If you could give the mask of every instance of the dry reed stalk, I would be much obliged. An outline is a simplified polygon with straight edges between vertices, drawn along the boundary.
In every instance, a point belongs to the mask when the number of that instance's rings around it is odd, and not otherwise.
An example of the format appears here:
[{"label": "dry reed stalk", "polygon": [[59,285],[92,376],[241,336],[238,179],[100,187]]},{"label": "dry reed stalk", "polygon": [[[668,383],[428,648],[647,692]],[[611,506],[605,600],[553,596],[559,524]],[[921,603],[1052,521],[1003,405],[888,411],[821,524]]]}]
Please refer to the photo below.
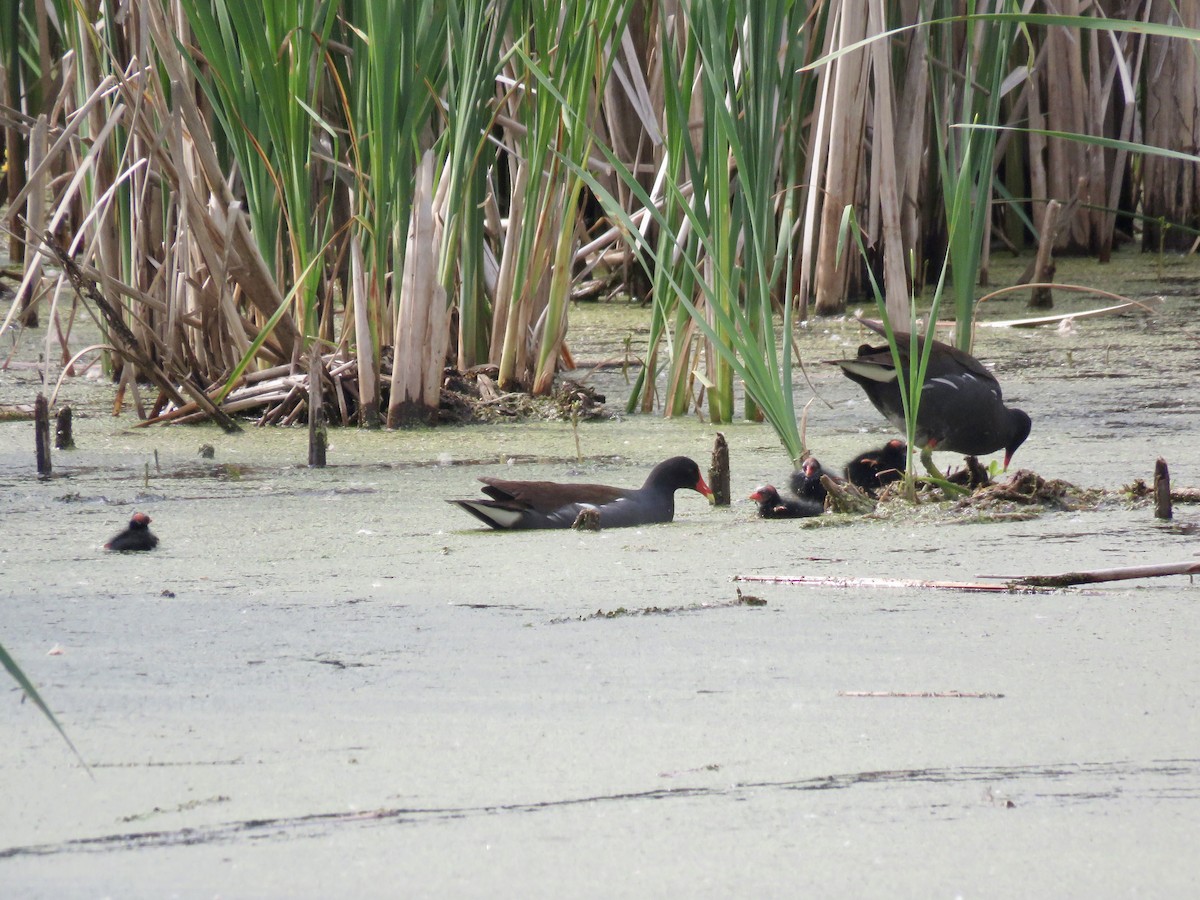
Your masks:
[{"label": "dry reed stalk", "polygon": [[[36,248],[46,227],[46,168],[43,164],[47,158],[48,124],[45,114],[38,116],[30,134],[27,158],[27,164],[32,174],[26,201],[25,248]],[[22,318],[24,323],[31,325],[37,321],[36,302],[40,287],[43,255],[35,249],[24,254],[24,270],[22,280],[22,287],[14,297],[14,307],[23,307]]]},{"label": "dry reed stalk", "polygon": [[427,150],[419,166],[404,261],[403,281],[396,318],[396,334],[387,421],[389,429],[408,423],[435,421],[439,403],[442,375],[450,338],[446,292],[437,277],[437,248],[440,243],[440,228],[433,214],[433,153]]},{"label": "dry reed stalk", "polygon": [[[1116,136],[1120,141],[1133,142],[1138,128],[1137,115],[1139,107],[1137,85],[1141,80],[1146,47],[1146,36],[1122,33],[1108,35],[1112,45],[1111,66],[1100,105],[1102,109],[1113,108],[1112,92],[1114,84],[1120,86],[1122,117]],[[1106,209],[1100,210],[1098,259],[1101,263],[1110,261],[1114,237],[1116,217],[1127,172],[1128,151],[1123,148],[1106,154],[1110,160],[1108,190],[1105,202]],[[1152,4],[1145,3],[1142,12],[1143,22],[1148,19]],[[1125,57],[1130,41],[1134,43],[1132,64]]]},{"label": "dry reed stalk", "polygon": [[[833,69],[833,90],[823,98],[819,115],[828,122],[828,143],[822,152],[827,161],[822,182],[809,188],[822,194],[813,288],[816,313],[821,314],[839,313],[845,308],[845,299],[858,268],[857,259],[851,252],[838,259],[839,234],[844,207],[855,203],[862,172],[862,141],[866,125],[866,111],[868,103],[868,56],[866,48],[860,48],[839,57],[829,64]],[[847,47],[867,37],[867,18],[838,6],[837,47]]]},{"label": "dry reed stalk", "polygon": [[[897,155],[902,146],[896,128],[893,92],[892,49],[889,42],[877,39],[871,45],[871,69],[875,91],[873,107],[874,122],[871,158],[873,176],[870,180],[870,189],[874,197],[869,205],[872,219],[877,209],[879,221],[870,227],[871,233],[882,238],[885,301],[889,318],[896,323],[906,321],[908,314],[908,299],[910,292],[905,264]],[[882,3],[869,3],[867,33],[881,33],[887,28],[882,19]]]},{"label": "dry reed stalk", "polygon": [[928,28],[917,28],[903,38],[907,43],[907,64],[903,85],[897,102],[896,145],[898,149],[899,178],[900,236],[902,254],[913,250],[916,259],[915,270],[909,274],[914,284],[922,284],[923,250],[922,186],[928,173],[930,157],[925,151],[928,115],[927,107],[929,76],[927,59],[928,47]]},{"label": "dry reed stalk", "polygon": [[361,394],[364,399],[359,405],[359,425],[371,428],[378,427],[381,421],[379,405],[378,372],[371,326],[371,299],[361,234],[353,233],[350,237],[349,293],[352,306],[358,369]]},{"label": "dry reed stalk", "polygon": [[[1194,42],[1158,37],[1149,39],[1147,70],[1144,89],[1146,133],[1143,141],[1153,146],[1183,149],[1194,154],[1200,141],[1200,62],[1196,59]],[[1145,158],[1143,169],[1144,213],[1147,219],[1143,236],[1143,249],[1155,252],[1163,250],[1189,250],[1195,235],[1184,229],[1172,229],[1165,223],[1176,222],[1194,227],[1200,216],[1200,167],[1196,163],[1150,155]],[[1200,3],[1195,0],[1150,0],[1153,7],[1152,21],[1180,24],[1194,28],[1200,26]]]}]

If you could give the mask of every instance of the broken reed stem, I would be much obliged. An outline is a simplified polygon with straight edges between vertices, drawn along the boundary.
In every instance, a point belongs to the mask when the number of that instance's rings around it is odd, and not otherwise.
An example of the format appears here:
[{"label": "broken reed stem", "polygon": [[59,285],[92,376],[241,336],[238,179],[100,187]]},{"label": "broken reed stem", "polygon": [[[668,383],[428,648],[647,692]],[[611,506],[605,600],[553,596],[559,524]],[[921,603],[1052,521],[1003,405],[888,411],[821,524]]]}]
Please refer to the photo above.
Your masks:
[{"label": "broken reed stem", "polygon": [[1164,520],[1172,520],[1173,514],[1169,471],[1165,459],[1160,457],[1155,462],[1153,488],[1155,500],[1155,517]]},{"label": "broken reed stem", "polygon": [[715,506],[730,506],[731,502],[729,452],[727,441],[723,433],[718,432],[715,438],[709,470],[709,485],[713,493]]},{"label": "broken reed stem", "polygon": [[1038,250],[1034,263],[1033,278],[1027,279],[1039,285],[1032,290],[1027,308],[1036,309],[1053,309],[1053,298],[1051,290],[1047,285],[1053,281],[1055,266],[1052,255],[1054,243],[1059,232],[1058,221],[1062,203],[1052,199],[1047,202],[1043,218]]},{"label": "broken reed stem", "polygon": [[1012,576],[980,575],[976,577],[1001,580],[1008,582],[1007,587],[1018,589],[1026,587],[1043,588],[1065,587],[1081,584],[1096,583],[1183,574],[1190,575],[1200,574],[1200,562],[1184,562],[1125,567],[1037,576],[1028,576],[1016,577]]},{"label": "broken reed stem", "polygon": [[50,441],[49,406],[44,394],[38,393],[35,403],[35,448],[38,477],[42,479],[50,478],[52,472]]}]

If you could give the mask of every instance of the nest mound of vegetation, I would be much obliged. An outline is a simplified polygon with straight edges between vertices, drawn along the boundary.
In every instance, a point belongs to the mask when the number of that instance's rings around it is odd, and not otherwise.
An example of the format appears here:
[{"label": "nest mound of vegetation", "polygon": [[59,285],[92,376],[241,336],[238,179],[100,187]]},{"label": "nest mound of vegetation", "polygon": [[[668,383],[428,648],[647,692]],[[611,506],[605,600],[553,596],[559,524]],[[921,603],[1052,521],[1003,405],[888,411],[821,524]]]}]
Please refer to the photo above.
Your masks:
[{"label": "nest mound of vegetation", "polygon": [[1062,511],[1080,510],[1094,506],[1098,500],[1097,492],[1085,490],[1061,479],[1045,479],[1033,471],[1021,469],[1004,481],[987,483],[955,503],[954,511],[1007,511],[1023,508],[1038,507],[1043,510]]},{"label": "nest mound of vegetation", "polygon": [[888,485],[875,500],[853,486],[843,485],[831,490],[831,507],[838,512],[884,520],[993,521],[1029,520],[1049,511],[1073,511],[1093,508],[1108,496],[1105,491],[1080,488],[1061,479],[1046,479],[1031,470],[1020,470],[1002,481],[992,481],[980,468],[968,466],[959,477],[951,476],[951,484],[958,483],[970,493],[951,497],[945,489],[929,481],[917,481],[917,504],[909,501],[900,482]]}]

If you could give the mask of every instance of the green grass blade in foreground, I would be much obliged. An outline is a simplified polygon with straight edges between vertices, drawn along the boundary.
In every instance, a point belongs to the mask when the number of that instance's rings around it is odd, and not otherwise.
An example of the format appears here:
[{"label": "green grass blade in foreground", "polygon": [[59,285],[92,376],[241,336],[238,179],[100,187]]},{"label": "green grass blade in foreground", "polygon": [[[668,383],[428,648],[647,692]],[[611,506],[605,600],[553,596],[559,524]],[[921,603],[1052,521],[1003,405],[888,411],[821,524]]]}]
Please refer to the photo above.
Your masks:
[{"label": "green grass blade in foreground", "polygon": [[57,730],[90,776],[92,771],[65,731],[36,689],[3,645],[0,643],[0,662],[14,680],[22,690]]}]

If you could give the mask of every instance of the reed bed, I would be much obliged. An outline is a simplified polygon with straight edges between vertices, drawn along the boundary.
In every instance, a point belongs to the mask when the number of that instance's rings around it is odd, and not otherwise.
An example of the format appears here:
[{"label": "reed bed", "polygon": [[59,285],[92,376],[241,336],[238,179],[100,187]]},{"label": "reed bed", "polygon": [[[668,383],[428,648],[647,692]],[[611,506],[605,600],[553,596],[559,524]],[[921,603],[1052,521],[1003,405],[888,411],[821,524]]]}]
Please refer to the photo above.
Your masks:
[{"label": "reed bed", "polygon": [[[120,8],[14,0],[0,35],[0,105],[6,166],[1,188],[14,294],[0,331],[46,322],[44,356],[52,379],[81,351],[80,317],[98,321],[106,367],[146,422],[296,423],[307,408],[309,357],[319,354],[330,421],[367,426],[436,422],[452,373],[494,365],[497,391],[551,395],[558,371],[570,366],[570,305],[582,292],[649,304],[650,333],[628,409],[731,420],[742,384],[745,417],[768,421],[793,462],[805,453],[794,410],[797,323],[813,314],[839,314],[878,284],[885,313],[910,324],[928,279],[953,295],[959,346],[969,346],[977,285],[985,280],[992,247],[1035,244],[1048,201],[1065,204],[1054,248],[1106,258],[1114,244],[1141,235],[1151,250],[1191,246],[1200,220],[1195,136],[1162,125],[1197,118],[1192,5],[1070,2],[1052,16],[1011,0],[892,0],[868,6],[846,3],[589,0],[370,0],[244,4],[215,0],[153,0]],[[850,209],[863,253],[846,253],[846,210]],[[142,404],[138,385],[151,381],[158,393]]]}]

